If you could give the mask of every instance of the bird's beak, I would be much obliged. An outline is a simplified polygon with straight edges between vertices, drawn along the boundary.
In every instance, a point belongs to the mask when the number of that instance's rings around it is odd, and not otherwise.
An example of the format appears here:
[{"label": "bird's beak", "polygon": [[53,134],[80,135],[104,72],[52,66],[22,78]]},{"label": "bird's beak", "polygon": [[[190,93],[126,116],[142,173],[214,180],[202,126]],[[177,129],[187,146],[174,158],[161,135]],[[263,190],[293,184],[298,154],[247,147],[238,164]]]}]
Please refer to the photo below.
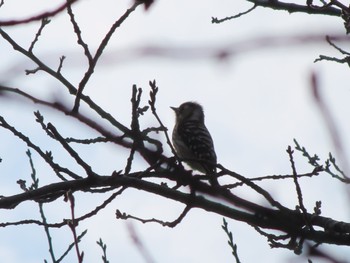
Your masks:
[{"label": "bird's beak", "polygon": [[173,111],[174,109],[175,114],[176,113],[178,112],[178,108],[170,106],[172,107],[170,107]]}]

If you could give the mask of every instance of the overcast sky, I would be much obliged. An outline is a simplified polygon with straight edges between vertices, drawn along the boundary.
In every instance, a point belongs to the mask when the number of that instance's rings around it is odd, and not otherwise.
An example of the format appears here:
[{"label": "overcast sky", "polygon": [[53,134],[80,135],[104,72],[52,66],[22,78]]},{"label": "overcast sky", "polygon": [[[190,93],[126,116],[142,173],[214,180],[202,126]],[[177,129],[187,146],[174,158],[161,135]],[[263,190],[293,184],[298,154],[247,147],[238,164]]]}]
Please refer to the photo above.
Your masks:
[{"label": "overcast sky", "polygon": [[[131,88],[134,83],[144,89],[143,102],[148,103],[149,81],[155,79],[159,87],[157,102],[158,113],[169,130],[174,126],[174,115],[169,106],[177,106],[186,101],[197,101],[204,106],[207,126],[214,140],[219,163],[247,177],[292,173],[285,149],[295,138],[312,153],[317,153],[324,160],[330,151],[336,154],[323,118],[315,104],[310,91],[310,74],[315,71],[320,79],[321,93],[335,120],[345,151],[350,147],[349,99],[350,92],[348,66],[329,62],[312,63],[320,54],[341,56],[325,42],[283,46],[266,45],[265,47],[242,50],[266,37],[276,38],[307,35],[346,34],[341,19],[336,17],[297,14],[258,8],[246,16],[217,25],[211,23],[211,17],[223,18],[246,10],[252,6],[244,1],[199,1],[172,0],[158,1],[146,12],[141,5],[117,30],[84,92],[126,125],[130,123],[130,104]],[[132,242],[129,229],[133,227],[156,262],[234,262],[225,234],[221,229],[222,217],[197,209],[191,211],[179,226],[171,230],[156,224],[142,224],[115,220],[115,209],[141,217],[174,220],[181,212],[182,206],[169,200],[134,190],[129,190],[95,218],[79,225],[78,230],[89,229],[81,246],[85,253],[85,262],[100,262],[101,252],[95,242],[101,237],[107,245],[107,254],[110,262],[145,262]],[[60,56],[67,56],[61,73],[76,86],[85,72],[87,64],[82,49],[78,46],[67,13],[61,13],[45,28],[34,52],[51,67],[57,68]],[[68,164],[73,163],[58,145],[47,138],[35,121],[33,111],[40,109],[46,120],[54,123],[65,135],[83,138],[93,137],[94,133],[83,126],[34,105],[26,105],[10,102],[0,104],[0,115],[5,117],[15,126],[49,149],[55,151],[57,158]],[[69,95],[62,85],[42,72],[26,76],[23,69],[34,69],[35,65],[14,51],[5,40],[0,39],[0,83],[20,88],[44,98],[58,98],[69,101]],[[103,1],[85,0],[74,4],[73,8],[84,39],[92,50],[96,48],[112,24],[131,5],[130,1]],[[0,253],[5,262],[24,263],[43,262],[44,258],[49,259],[48,248],[44,230],[36,226],[0,229]],[[317,178],[300,180],[307,209],[311,212],[316,201],[322,200],[322,215],[349,222],[348,202],[345,187],[328,176]],[[15,182],[19,179],[30,181],[30,168],[26,154],[27,147],[4,130],[0,130],[0,157],[4,160],[0,165],[0,195],[16,194],[21,191]],[[265,238],[258,235],[255,230],[243,223],[228,220],[242,262],[306,262],[291,252],[280,249],[270,249]],[[83,157],[91,161],[98,172],[109,174],[114,170],[124,169],[126,152],[114,147],[100,146],[80,148]],[[28,1],[10,0],[0,8],[0,20],[28,17],[58,6],[62,1]],[[274,197],[287,207],[294,208],[298,204],[293,182],[264,183]],[[32,23],[29,25],[3,29],[24,47],[28,48],[40,23]],[[39,216],[36,204],[26,203],[11,211],[0,211],[1,221],[11,221]],[[47,206],[49,222],[56,222],[69,217],[69,206],[62,200],[58,200],[54,208]],[[33,151],[33,157],[41,184],[57,180],[49,169]],[[94,208],[104,198],[85,195],[77,197],[78,213],[82,214]],[[202,55],[216,48],[237,46],[242,52],[223,60]],[[68,228],[53,231],[55,246],[59,255],[72,240]],[[165,55],[141,55],[141,51],[151,47],[173,48],[181,51],[177,57],[172,52]],[[312,170],[305,159],[296,156],[296,164],[298,172],[308,172]],[[149,114],[142,118],[142,126],[157,125],[156,120]],[[253,201],[262,202],[258,197],[241,190],[240,195]],[[346,248],[338,248],[338,257],[349,258],[350,254]],[[136,170],[146,168],[141,160],[132,168]],[[73,253],[67,262],[76,262]],[[346,50],[349,43],[339,43]],[[171,150],[165,149],[169,157]]]}]

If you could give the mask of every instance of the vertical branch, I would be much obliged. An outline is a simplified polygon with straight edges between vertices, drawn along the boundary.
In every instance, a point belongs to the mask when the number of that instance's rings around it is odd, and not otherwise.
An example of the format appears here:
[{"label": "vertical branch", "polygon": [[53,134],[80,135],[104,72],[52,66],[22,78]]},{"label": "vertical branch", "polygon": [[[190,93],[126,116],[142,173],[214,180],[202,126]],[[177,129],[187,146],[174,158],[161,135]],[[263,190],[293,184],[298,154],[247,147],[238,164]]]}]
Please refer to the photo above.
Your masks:
[{"label": "vertical branch", "polygon": [[143,141],[140,135],[141,134],[140,130],[139,119],[139,107],[141,99],[142,91],[141,87],[138,90],[136,85],[133,85],[132,90],[132,95],[131,99],[132,109],[131,131],[133,134],[133,139],[134,139],[132,147],[130,151],[130,152],[125,169],[125,173],[127,174],[130,172],[134,155],[136,150],[139,146],[143,144]]},{"label": "vertical branch", "polygon": [[65,201],[69,201],[71,210],[71,220],[67,220],[67,224],[70,228],[73,234],[74,242],[77,255],[78,259],[78,262],[81,263],[83,262],[84,252],[81,252],[80,254],[79,243],[80,241],[76,233],[76,226],[77,224],[75,220],[75,200],[73,195],[71,191],[66,192]]},{"label": "vertical branch", "polygon": [[98,48],[94,57],[90,60],[89,61],[89,67],[79,85],[76,96],[74,106],[72,111],[73,113],[77,113],[79,109],[80,101],[83,91],[87,83],[94,71],[96,65],[99,59],[107,45],[112,36],[115,31],[126,19],[136,8],[137,6],[141,4],[140,2],[136,2],[114,23],[105,37],[100,44]]},{"label": "vertical branch", "polygon": [[148,102],[151,108],[152,114],[154,115],[165,135],[167,143],[169,146],[174,156],[178,156],[176,154],[176,152],[172,144],[166,128],[159,117],[156,111],[155,102],[156,104],[156,95],[158,91],[158,88],[154,79],[153,81],[149,81],[149,84],[151,88],[150,95],[150,99]]},{"label": "vertical branch", "polygon": [[132,106],[132,115],[131,130],[135,133],[140,133],[140,128],[138,119],[139,117],[138,109],[139,109],[142,92],[142,88],[138,88],[138,90],[136,85],[133,85],[132,90],[132,96],[131,100]]},{"label": "vertical branch", "polygon": [[128,156],[127,163],[125,169],[125,174],[128,175],[130,173],[131,169],[134,156],[135,152],[135,147],[133,146],[130,151],[129,158]]},{"label": "vertical branch", "polygon": [[42,220],[44,227],[48,243],[49,247],[49,253],[51,257],[52,261],[52,262],[56,262],[55,256],[53,248],[52,239],[49,228],[47,225],[47,222],[43,207],[43,203],[39,203],[39,209]]},{"label": "vertical branch", "polygon": [[103,263],[109,263],[108,259],[107,258],[107,245],[103,243],[102,239],[100,237],[99,241],[95,242],[101,247],[103,253],[102,257]]},{"label": "vertical branch", "polygon": [[89,65],[92,61],[92,56],[89,49],[87,44],[83,41],[81,33],[81,31],[77,22],[76,22],[74,14],[72,10],[70,0],[67,0],[67,13],[69,14],[72,25],[73,25],[74,31],[78,38],[77,43],[83,47],[84,53],[87,58],[89,62]]},{"label": "vertical branch", "polygon": [[307,211],[303,203],[303,198],[301,188],[298,181],[298,176],[295,165],[294,161],[293,156],[294,151],[291,148],[291,146],[288,146],[287,150],[286,150],[289,156],[293,174],[293,178],[296,189],[297,194],[298,198],[299,207],[301,210],[306,224],[312,229],[312,226],[307,218]]},{"label": "vertical branch", "polygon": [[231,231],[229,231],[228,226],[228,224],[224,217],[223,219],[223,223],[222,228],[229,238],[228,243],[232,250],[232,255],[235,257],[236,263],[241,263],[241,262],[238,255],[237,246],[233,241],[233,236]]},{"label": "vertical branch", "polygon": [[34,47],[34,46],[38,40],[40,35],[41,35],[42,31],[46,25],[50,23],[50,20],[47,18],[43,18],[41,21],[41,25],[35,36],[35,37],[30,46],[28,50],[30,53],[34,53],[32,52]]},{"label": "vertical branch", "polygon": [[60,59],[59,65],[57,70],[57,74],[61,74],[61,70],[63,65],[63,63],[66,57],[65,56],[61,56]]},{"label": "vertical branch", "polygon": [[[39,212],[41,217],[49,247],[49,253],[51,257],[52,261],[52,262],[56,262],[52,241],[52,239],[49,228],[47,224],[47,222],[43,207],[43,203],[38,202],[39,210]],[[28,149],[26,153],[29,159],[30,166],[32,171],[31,176],[33,182],[31,186],[30,186],[28,190],[33,190],[38,189],[39,185],[38,186],[39,180],[36,176],[36,170],[32,159],[30,150]]]}]

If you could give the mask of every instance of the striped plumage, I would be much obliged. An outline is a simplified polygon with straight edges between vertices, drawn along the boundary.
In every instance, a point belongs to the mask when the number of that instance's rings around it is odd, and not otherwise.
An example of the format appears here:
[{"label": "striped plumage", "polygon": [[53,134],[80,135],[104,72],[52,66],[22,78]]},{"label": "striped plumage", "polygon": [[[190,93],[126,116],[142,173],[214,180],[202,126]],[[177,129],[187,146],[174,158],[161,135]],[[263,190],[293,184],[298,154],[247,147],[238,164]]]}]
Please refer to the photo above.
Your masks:
[{"label": "striped plumage", "polygon": [[207,174],[210,176],[210,181],[212,185],[218,185],[217,179],[213,175],[216,171],[216,167],[217,159],[212,138],[204,122],[204,115],[203,108],[198,103],[192,102],[185,102],[177,108],[171,107],[175,112],[176,116],[176,122],[172,136],[173,145],[179,158],[183,159],[191,168]]}]

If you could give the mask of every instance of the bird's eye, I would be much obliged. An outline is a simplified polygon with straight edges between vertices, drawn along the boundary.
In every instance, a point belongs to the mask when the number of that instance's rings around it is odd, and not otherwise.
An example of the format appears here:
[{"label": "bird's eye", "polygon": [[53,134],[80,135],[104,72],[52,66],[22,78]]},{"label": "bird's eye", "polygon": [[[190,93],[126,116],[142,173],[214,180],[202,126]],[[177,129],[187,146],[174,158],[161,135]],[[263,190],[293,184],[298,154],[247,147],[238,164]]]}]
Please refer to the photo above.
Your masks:
[{"label": "bird's eye", "polygon": [[182,113],[188,108],[186,104],[185,106],[180,107],[179,111],[180,115]]}]

